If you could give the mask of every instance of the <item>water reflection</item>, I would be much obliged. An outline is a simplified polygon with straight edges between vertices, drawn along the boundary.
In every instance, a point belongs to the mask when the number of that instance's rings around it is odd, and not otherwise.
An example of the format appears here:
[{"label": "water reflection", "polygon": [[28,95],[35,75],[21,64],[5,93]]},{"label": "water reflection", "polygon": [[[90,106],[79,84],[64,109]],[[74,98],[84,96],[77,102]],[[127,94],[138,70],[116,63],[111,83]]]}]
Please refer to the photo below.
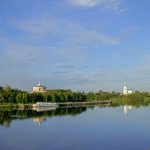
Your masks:
[{"label": "water reflection", "polygon": [[[138,106],[126,104],[127,105],[116,107],[115,105],[109,106],[97,106],[70,108],[61,108],[49,110],[38,109],[36,110],[8,110],[10,109],[0,110],[0,150],[20,150],[20,146],[22,150],[32,149],[30,150],[46,150],[44,149],[58,150],[62,149],[69,150],[75,150],[79,149],[86,150],[127,150],[149,149],[150,147],[149,141],[150,137],[150,106],[148,107]],[[128,113],[132,110],[132,114]],[[124,114],[128,114],[126,118]],[[10,127],[9,129],[4,127]]]},{"label": "water reflection", "polygon": [[44,121],[46,121],[46,116],[43,116],[39,117],[33,117],[33,122],[38,123],[39,126],[41,126],[41,123]]},{"label": "water reflection", "polygon": [[124,105],[124,114],[127,115],[128,111],[132,111],[133,106],[129,105]]},{"label": "water reflection", "polygon": [[38,112],[47,111],[56,110],[58,108],[56,107],[34,107],[33,110],[36,110]]},{"label": "water reflection", "polygon": [[[41,126],[41,123],[46,121],[47,117],[50,118],[56,116],[62,116],[69,115],[74,116],[78,114],[80,114],[90,108],[90,109],[94,109],[95,106],[90,106],[86,107],[75,107],[65,108],[47,107],[33,108],[32,110],[30,109],[12,109],[14,110],[6,109],[0,109],[0,124],[1,126],[10,127],[11,122],[14,120],[23,120],[32,118],[33,122],[38,123],[39,126]],[[137,107],[136,106],[128,105],[124,105],[123,108],[124,114],[127,115],[128,113],[128,112],[132,111],[133,107]],[[106,108],[111,107],[115,109],[115,107],[119,107],[115,105],[111,105],[113,106],[98,106],[96,107],[101,107]]]},{"label": "water reflection", "polygon": [[58,109],[51,107],[53,108],[39,108],[31,110],[27,109],[23,110],[19,109],[9,110],[0,110],[0,125],[7,127],[10,127],[11,121],[18,119],[18,120],[22,120],[30,118],[32,118],[34,123],[35,122],[39,124],[39,127],[43,121],[46,121],[46,117],[48,117],[50,118],[54,116],[60,116],[69,115],[74,116],[83,112],[87,110],[87,108],[85,107],[80,107],[64,108],[58,108]]}]

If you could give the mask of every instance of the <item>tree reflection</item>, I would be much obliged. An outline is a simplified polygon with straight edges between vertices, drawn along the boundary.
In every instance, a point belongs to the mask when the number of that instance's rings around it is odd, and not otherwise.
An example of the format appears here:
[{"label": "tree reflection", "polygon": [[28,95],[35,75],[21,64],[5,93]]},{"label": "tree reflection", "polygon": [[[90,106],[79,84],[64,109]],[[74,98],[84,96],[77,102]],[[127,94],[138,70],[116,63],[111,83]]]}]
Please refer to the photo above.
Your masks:
[{"label": "tree reflection", "polygon": [[85,107],[72,107],[70,108],[62,108],[54,109],[46,111],[41,111],[25,109],[26,110],[13,109],[15,110],[6,109],[0,110],[0,125],[7,127],[11,127],[10,126],[11,121],[18,119],[18,120],[22,120],[30,118],[32,118],[34,122],[38,122],[39,124],[44,121],[45,121],[47,117],[50,118],[54,116],[62,116],[69,115],[74,116],[78,114],[80,114],[88,109]]},{"label": "tree reflection", "polygon": [[[88,109],[94,109],[95,106],[88,106],[86,107],[78,107],[62,108],[58,108],[56,109],[55,107],[49,108],[38,108],[34,110],[30,109],[22,109],[24,110],[16,109],[0,109],[0,125],[2,126],[9,127],[11,123],[11,121],[16,120],[22,120],[30,118],[34,119],[33,120],[33,122],[37,122],[40,126],[41,122],[46,121],[46,118],[50,118],[56,116],[62,116],[69,115],[74,116],[78,114],[80,114]],[[112,104],[108,106],[106,105],[97,105],[97,107],[104,107],[102,108],[109,107],[114,107],[112,108],[118,107],[122,105],[124,105],[124,111],[126,115],[127,111],[127,110],[131,110],[132,106],[136,107],[137,108],[141,106],[147,107],[148,105],[149,107],[149,102],[146,101],[146,99],[144,104],[141,100],[142,99],[137,99],[135,100],[134,98],[130,99],[124,98],[123,100],[121,99],[114,99],[112,100]]]}]

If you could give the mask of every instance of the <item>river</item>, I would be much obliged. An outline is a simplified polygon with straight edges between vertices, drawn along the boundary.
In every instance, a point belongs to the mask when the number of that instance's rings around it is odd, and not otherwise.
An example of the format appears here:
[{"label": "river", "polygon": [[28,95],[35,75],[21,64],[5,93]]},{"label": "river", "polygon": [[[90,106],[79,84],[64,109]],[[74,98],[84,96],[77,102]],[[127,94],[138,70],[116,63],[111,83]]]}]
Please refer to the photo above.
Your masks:
[{"label": "river", "polygon": [[97,106],[70,108],[64,108],[44,110],[10,110],[8,109],[0,110],[0,150],[65,150],[146,150],[150,149],[150,106],[141,106],[139,107],[129,106],[125,106],[111,107],[112,106],[102,107]]}]

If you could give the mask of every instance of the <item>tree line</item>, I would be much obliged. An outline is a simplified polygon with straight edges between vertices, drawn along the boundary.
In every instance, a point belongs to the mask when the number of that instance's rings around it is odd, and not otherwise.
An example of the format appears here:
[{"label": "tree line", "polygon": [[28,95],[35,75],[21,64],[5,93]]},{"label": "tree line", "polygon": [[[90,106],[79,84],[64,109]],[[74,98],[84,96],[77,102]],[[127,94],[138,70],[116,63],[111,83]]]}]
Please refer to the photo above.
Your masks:
[{"label": "tree line", "polygon": [[135,93],[128,95],[122,95],[121,93],[117,92],[105,92],[101,90],[100,90],[97,92],[86,92],[88,93],[82,92],[74,92],[69,89],[67,90],[61,89],[49,90],[48,89],[46,93],[32,93],[24,91],[22,91],[18,89],[14,89],[9,86],[5,86],[7,87],[0,87],[0,103],[21,103],[23,104],[41,102],[79,102],[92,101],[111,100],[113,104],[123,104],[146,103],[150,103],[150,96],[149,92],[142,92],[136,91]]}]

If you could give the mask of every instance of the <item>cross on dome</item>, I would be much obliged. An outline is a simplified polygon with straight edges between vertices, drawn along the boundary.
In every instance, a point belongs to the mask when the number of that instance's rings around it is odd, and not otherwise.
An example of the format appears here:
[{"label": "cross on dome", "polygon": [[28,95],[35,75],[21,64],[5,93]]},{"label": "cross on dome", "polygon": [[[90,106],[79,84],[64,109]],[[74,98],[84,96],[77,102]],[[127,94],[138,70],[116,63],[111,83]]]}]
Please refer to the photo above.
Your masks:
[{"label": "cross on dome", "polygon": [[42,86],[41,85],[39,80],[38,86]]}]

